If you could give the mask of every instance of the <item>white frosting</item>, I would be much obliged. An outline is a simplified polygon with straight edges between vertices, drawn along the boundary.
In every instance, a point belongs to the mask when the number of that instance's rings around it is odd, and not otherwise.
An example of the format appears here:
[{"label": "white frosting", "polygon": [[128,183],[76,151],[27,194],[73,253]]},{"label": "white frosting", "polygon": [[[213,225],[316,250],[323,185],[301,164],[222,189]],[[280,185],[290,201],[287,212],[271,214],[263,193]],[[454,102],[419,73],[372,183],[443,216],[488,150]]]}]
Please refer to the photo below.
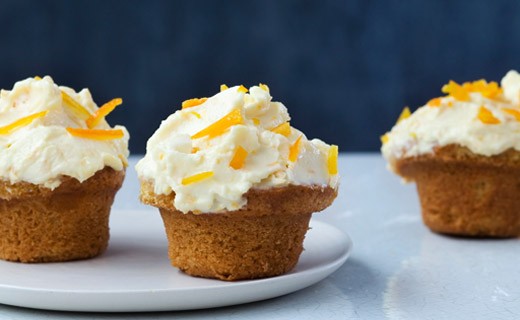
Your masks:
[{"label": "white frosting", "polygon": [[514,106],[518,107],[520,104],[520,74],[514,70],[510,70],[504,77],[501,81],[501,86],[503,90],[503,93],[506,99],[510,101]]},{"label": "white frosting", "polygon": [[[520,122],[512,115],[504,112],[504,108],[514,109],[520,112],[520,75],[515,71],[510,71],[501,81],[503,93],[495,99],[488,99],[479,92],[471,92],[469,101],[460,101],[451,96],[441,97],[441,106],[435,107],[426,105],[419,108],[409,117],[397,123],[387,135],[388,141],[382,145],[382,153],[389,163],[391,169],[395,170],[395,163],[397,159],[432,153],[435,147],[457,144],[466,147],[476,154],[487,156],[499,154],[511,148],[520,151]],[[489,110],[501,122],[497,124],[485,124],[478,117],[479,111],[482,106]]]},{"label": "white frosting", "polygon": [[[94,102],[88,89],[84,89],[78,93],[68,87],[58,87],[48,75],[42,79],[38,80],[30,78],[16,83],[11,91],[1,89],[0,96],[0,127],[8,125],[21,118],[43,111],[48,111],[45,116],[34,120],[29,124],[20,128],[9,134],[0,134],[0,178],[14,183],[22,181],[43,185],[48,188],[53,189],[60,185],[61,175],[69,176],[84,181],[106,166],[119,170],[124,169],[128,155],[128,133],[124,127],[118,126],[114,127],[124,131],[124,137],[120,139],[101,141],[74,137],[67,131],[65,127],[82,128],[87,128],[85,121],[74,116],[62,101],[61,89],[92,113],[98,108]],[[104,119],[95,129],[112,129]]]},{"label": "white frosting", "polygon": [[[290,120],[286,107],[281,103],[272,101],[268,91],[256,86],[251,87],[248,94],[239,91],[237,87],[232,87],[217,94],[198,106],[183,109],[176,112],[163,121],[158,129],[147,142],[147,155],[135,166],[140,179],[153,181],[155,194],[170,194],[173,190],[176,194],[174,205],[181,212],[196,211],[204,213],[237,210],[247,202],[243,196],[250,188],[268,188],[290,185],[317,185],[337,187],[338,175],[328,175],[327,159],[330,146],[317,139],[309,140],[297,129],[292,128],[288,137],[275,133],[269,130]],[[214,123],[237,108],[243,116],[243,123],[231,127],[217,137],[190,138],[196,133]],[[236,171],[229,164],[238,146],[244,148],[248,153],[244,166]],[[212,171],[214,176],[195,183],[183,185],[182,179],[198,173]],[[302,137],[297,161],[292,162],[288,159],[290,147],[300,135]]]}]

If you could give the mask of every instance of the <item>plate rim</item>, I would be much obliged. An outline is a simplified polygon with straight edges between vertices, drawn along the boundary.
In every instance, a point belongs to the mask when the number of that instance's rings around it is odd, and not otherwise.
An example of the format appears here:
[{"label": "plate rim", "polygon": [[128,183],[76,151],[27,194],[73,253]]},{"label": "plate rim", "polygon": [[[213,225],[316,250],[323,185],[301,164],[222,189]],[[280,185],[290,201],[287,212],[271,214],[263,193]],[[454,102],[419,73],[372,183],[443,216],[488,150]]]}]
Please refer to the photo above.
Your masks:
[{"label": "plate rim", "polygon": [[[284,275],[268,278],[230,282],[211,279],[203,279],[219,282],[219,285],[211,286],[202,284],[189,288],[132,289],[99,290],[91,289],[82,290],[33,288],[0,283],[0,303],[14,306],[48,310],[94,312],[138,312],[161,311],[173,311],[202,309],[235,305],[273,298],[295,292],[315,284],[329,276],[342,266],[351,254],[353,246],[352,241],[348,234],[335,226],[326,222],[312,219],[309,228],[328,233],[326,229],[332,230],[343,238],[337,241],[343,245],[337,252],[335,258],[319,265],[303,271],[295,271],[301,260],[301,256],[294,270]],[[150,308],[135,305],[127,308],[117,307],[80,307],[76,304],[59,306],[60,302],[45,306],[35,300],[46,295],[55,295],[64,296],[68,299],[77,300],[93,298],[98,300],[110,297],[125,297],[131,300],[150,295],[159,298],[175,297],[186,293],[197,294],[203,293],[207,294],[213,291],[221,291],[225,294],[241,289],[250,290],[274,285],[279,281],[283,287],[291,284],[287,290],[277,290],[277,294],[264,294],[263,298],[258,295],[252,297],[243,297],[236,302],[223,298],[221,303],[201,303],[179,308],[174,303],[170,306],[159,307],[148,304]],[[22,301],[13,297],[19,294],[31,295],[32,298]],[[296,281],[302,277],[314,279],[301,284]],[[139,210],[117,210],[121,211],[141,211]],[[59,301],[62,297],[55,297]]]}]

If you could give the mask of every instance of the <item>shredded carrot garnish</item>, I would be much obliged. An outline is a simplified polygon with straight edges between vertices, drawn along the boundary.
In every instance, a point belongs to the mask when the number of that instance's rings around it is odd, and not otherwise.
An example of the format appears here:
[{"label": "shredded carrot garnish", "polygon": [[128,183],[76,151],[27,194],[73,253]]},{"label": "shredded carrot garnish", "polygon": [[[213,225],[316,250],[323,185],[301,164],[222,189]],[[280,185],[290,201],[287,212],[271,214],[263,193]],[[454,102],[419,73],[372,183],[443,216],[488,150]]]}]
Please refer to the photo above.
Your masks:
[{"label": "shredded carrot garnish", "polygon": [[188,185],[194,183],[199,182],[203,180],[207,179],[213,176],[215,174],[211,171],[206,171],[208,172],[203,172],[190,176],[183,178],[181,182],[183,186],[184,185]]},{"label": "shredded carrot garnish", "polygon": [[258,118],[252,118],[252,120],[255,126],[256,124],[256,126],[260,125],[261,122],[260,121]]},{"label": "shredded carrot garnish", "polygon": [[329,149],[327,159],[327,163],[328,171],[329,175],[336,175],[338,172],[337,166],[338,156],[338,146],[336,145],[331,145]]},{"label": "shredded carrot garnish", "polygon": [[24,117],[23,117],[5,126],[1,127],[0,128],[0,134],[8,134],[20,128],[29,124],[34,120],[38,118],[44,117],[48,112],[49,111],[43,111]]},{"label": "shredded carrot garnish", "polygon": [[270,91],[268,86],[264,84],[260,83],[259,86],[260,88],[267,92],[268,92]]},{"label": "shredded carrot garnish", "polygon": [[67,127],[66,130],[72,135],[81,138],[96,140],[110,140],[122,138],[124,135],[123,131],[120,129],[103,130],[99,129],[89,129],[75,128]]},{"label": "shredded carrot garnish", "polygon": [[61,93],[63,102],[65,103],[65,106],[69,107],[70,110],[74,112],[75,115],[84,120],[88,119],[91,115],[89,111],[86,109],[80,104],[73,99],[73,98],[63,91]]},{"label": "shredded carrot garnish", "polygon": [[386,144],[389,140],[389,134],[387,133],[383,135],[380,138],[380,139],[382,143],[382,144]]},{"label": "shredded carrot garnish", "polygon": [[438,98],[434,98],[428,101],[427,105],[431,107],[439,107],[441,104],[441,97],[436,97]]},{"label": "shredded carrot garnish", "polygon": [[500,120],[495,117],[490,110],[489,110],[483,106],[481,106],[479,110],[478,117],[478,119],[482,122],[486,124],[496,124],[500,123]]},{"label": "shredded carrot garnish", "polygon": [[214,123],[203,129],[192,136],[192,139],[196,139],[208,136],[211,138],[218,136],[222,134],[230,127],[234,125],[241,124],[243,121],[241,113],[239,109],[235,109],[229,113],[225,116]]},{"label": "shredded carrot garnish", "polygon": [[302,136],[300,135],[294,143],[294,144],[290,146],[289,153],[289,161],[294,162],[296,161],[299,154],[300,148],[300,144]]},{"label": "shredded carrot garnish", "polygon": [[448,94],[453,97],[457,100],[462,101],[468,101],[469,99],[469,94],[468,90],[451,79],[448,84],[447,84],[442,87],[442,92]]},{"label": "shredded carrot garnish", "polygon": [[239,146],[238,146],[235,151],[234,155],[229,164],[229,166],[236,170],[241,169],[243,166],[247,157],[248,153],[243,147]]},{"label": "shredded carrot garnish", "polygon": [[201,150],[197,147],[193,147],[191,151],[192,154],[196,153]]},{"label": "shredded carrot garnish", "polygon": [[183,109],[196,106],[201,104],[205,102],[208,98],[192,98],[194,99],[189,99],[182,102],[182,109]]},{"label": "shredded carrot garnish", "polygon": [[270,130],[273,132],[284,136],[287,137],[289,136],[291,132],[291,128],[289,122],[285,122]]},{"label": "shredded carrot garnish", "polygon": [[239,92],[247,93],[248,91],[248,90],[245,86],[241,85],[240,86],[238,89]]},{"label": "shredded carrot garnish", "polygon": [[398,123],[407,118],[410,117],[411,113],[410,109],[407,107],[405,107],[402,111],[397,121],[397,123]]},{"label": "shredded carrot garnish", "polygon": [[514,109],[505,108],[501,110],[511,115],[518,121],[520,121],[520,111],[515,109]]},{"label": "shredded carrot garnish", "polygon": [[228,86],[224,84],[221,84],[220,86],[220,90],[221,92],[227,90],[228,88]]},{"label": "shredded carrot garnish", "polygon": [[116,98],[108,102],[103,105],[92,115],[86,120],[87,127],[91,129],[92,128],[96,127],[103,118],[104,118],[114,110],[117,106],[122,104],[122,99],[120,98]]}]

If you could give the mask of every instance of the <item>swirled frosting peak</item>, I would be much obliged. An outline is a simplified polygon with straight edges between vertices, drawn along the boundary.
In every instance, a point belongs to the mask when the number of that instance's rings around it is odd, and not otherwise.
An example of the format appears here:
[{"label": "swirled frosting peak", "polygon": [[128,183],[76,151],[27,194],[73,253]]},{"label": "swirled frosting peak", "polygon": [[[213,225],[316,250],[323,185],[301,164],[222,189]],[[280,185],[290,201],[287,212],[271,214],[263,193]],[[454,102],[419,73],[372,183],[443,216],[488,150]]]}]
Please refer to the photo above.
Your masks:
[{"label": "swirled frosting peak", "polygon": [[281,102],[273,102],[268,87],[262,84],[248,89],[243,86],[227,87],[223,85],[220,93],[208,98],[195,98],[183,102],[182,109],[177,111],[166,119],[148,141],[146,155],[136,166],[140,180],[153,181],[155,194],[168,194],[175,192],[174,206],[179,210],[185,212],[201,212],[208,213],[237,210],[246,203],[244,194],[252,188],[269,188],[286,186],[290,184],[330,186],[336,188],[338,180],[337,169],[337,147],[328,145],[318,139],[308,140],[302,132],[290,126],[290,118],[286,108]]}]

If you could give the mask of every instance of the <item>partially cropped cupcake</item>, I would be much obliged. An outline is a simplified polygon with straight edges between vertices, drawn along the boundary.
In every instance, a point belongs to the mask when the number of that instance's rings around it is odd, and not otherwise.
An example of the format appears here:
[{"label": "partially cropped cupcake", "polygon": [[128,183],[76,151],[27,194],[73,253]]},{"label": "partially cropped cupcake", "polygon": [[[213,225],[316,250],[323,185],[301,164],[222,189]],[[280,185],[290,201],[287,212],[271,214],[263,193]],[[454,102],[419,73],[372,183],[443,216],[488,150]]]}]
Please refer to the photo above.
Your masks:
[{"label": "partially cropped cupcake", "polygon": [[406,180],[416,182],[422,209],[424,223],[433,231],[455,235],[489,237],[513,237],[520,236],[520,153],[520,75],[515,71],[511,71],[501,80],[501,86],[496,83],[482,80],[460,84],[451,81],[441,89],[448,95],[432,99],[412,114],[406,109],[393,129],[383,136],[382,153],[388,161],[390,169],[400,175]]},{"label": "partially cropped cupcake", "polygon": [[121,99],[114,99],[100,108],[94,103],[89,91],[85,89],[77,93],[70,88],[57,86],[50,76],[27,79],[16,83],[11,91],[1,90],[0,95],[0,259],[24,262],[54,262],[89,258],[101,254],[107,247],[109,235],[108,221],[110,209],[116,192],[120,187],[124,178],[128,152],[128,133],[124,127],[111,128],[103,118],[116,106],[121,103]]},{"label": "partially cropped cupcake", "polygon": [[312,213],[323,210],[331,204],[337,195],[338,180],[337,169],[337,147],[328,145],[320,140],[308,140],[303,133],[290,126],[286,107],[282,103],[272,102],[268,87],[262,84],[248,89],[242,86],[221,87],[221,92],[209,98],[186,100],[181,109],[168,117],[148,141],[146,155],[136,166],[141,183],[141,200],[160,209],[169,242],[169,255],[172,264],[190,275],[227,280],[252,279],[279,275],[290,271],[296,264],[303,249],[303,242]]}]

